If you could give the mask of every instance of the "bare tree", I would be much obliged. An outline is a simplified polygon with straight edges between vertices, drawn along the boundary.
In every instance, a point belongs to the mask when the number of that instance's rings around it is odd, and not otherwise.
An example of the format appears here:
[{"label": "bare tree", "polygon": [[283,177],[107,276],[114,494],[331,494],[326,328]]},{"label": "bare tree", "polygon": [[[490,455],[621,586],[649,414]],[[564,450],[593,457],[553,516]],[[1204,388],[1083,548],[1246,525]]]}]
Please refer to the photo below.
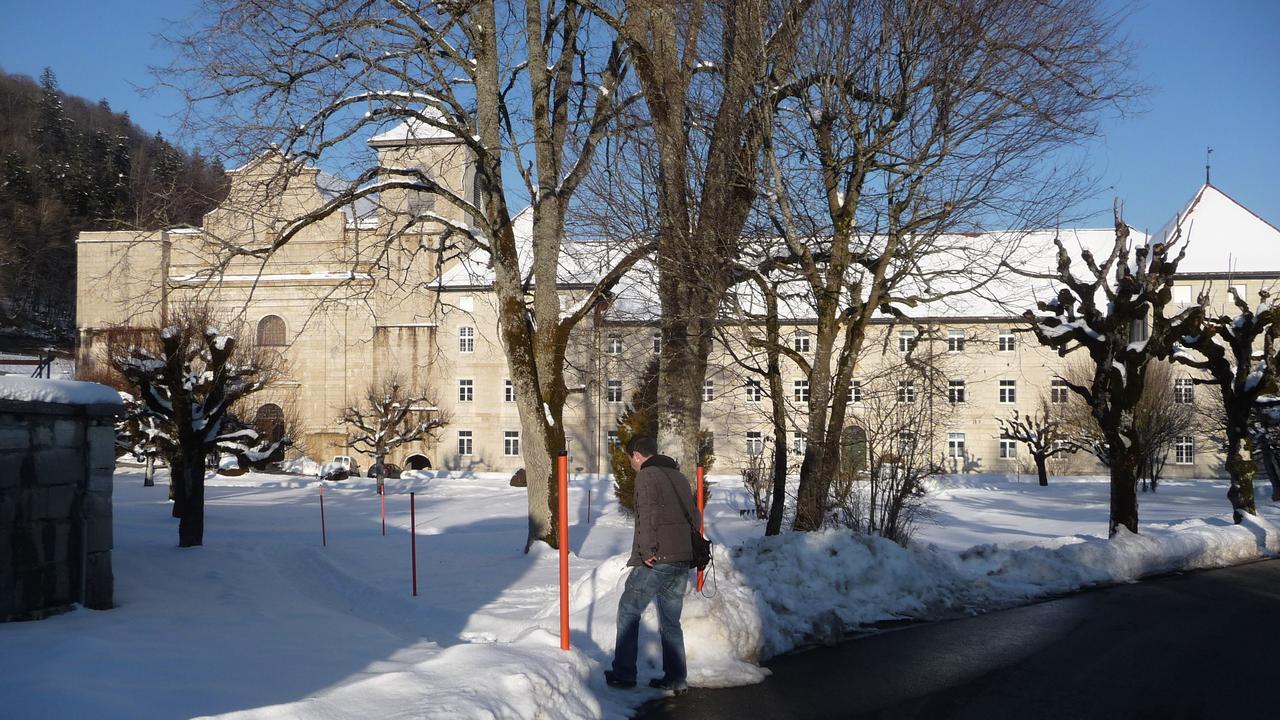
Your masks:
[{"label": "bare tree", "polygon": [[[553,459],[566,446],[562,412],[569,392],[563,372],[570,333],[635,262],[653,249],[642,242],[609,255],[594,284],[575,305],[562,313],[558,281],[566,212],[617,112],[633,102],[618,91],[628,68],[628,46],[609,25],[595,22],[578,0],[443,3],[412,0],[311,2],[304,0],[208,0],[204,23],[177,43],[183,58],[173,80],[188,90],[197,117],[216,118],[215,134],[247,154],[273,144],[281,150],[285,176],[300,176],[309,161],[345,166],[352,181],[334,189],[324,207],[279,220],[269,238],[251,248],[230,240],[224,245],[233,256],[266,259],[305,229],[360,200],[379,199],[395,216],[374,259],[424,250],[439,256],[474,248],[487,255],[497,302],[500,333],[516,394],[528,481],[528,548],[538,539],[555,545]],[[405,121],[408,134],[445,139],[459,146],[475,175],[468,189],[392,155],[377,159],[353,149],[351,139]],[[514,209],[531,202],[532,231],[524,247],[514,228]],[[437,197],[448,211],[408,207],[391,198]],[[399,275],[407,291],[431,276]]]},{"label": "bare tree", "polygon": [[383,491],[386,455],[400,446],[427,439],[447,424],[447,418],[443,416],[428,392],[404,386],[398,377],[392,375],[379,382],[371,382],[366,388],[363,403],[345,408],[339,420],[352,429],[348,442],[349,446],[374,457],[379,494]]},{"label": "bare tree", "polygon": [[[929,303],[948,308],[960,294],[980,294],[1001,272],[1001,264],[1016,257],[1023,231],[1050,223],[1088,191],[1087,174],[1054,169],[1046,160],[1061,148],[1095,132],[1100,113],[1134,92],[1120,77],[1126,56],[1114,36],[1114,21],[1094,3],[1022,3],[1011,0],[989,0],[973,3],[828,0],[817,3],[802,26],[794,78],[777,93],[777,126],[763,144],[766,201],[761,208],[764,229],[786,241],[779,262],[790,268],[815,317],[812,356],[782,350],[809,380],[807,448],[801,468],[796,530],[817,530],[825,516],[831,481],[839,474],[841,438],[847,418],[845,396],[873,320],[890,314],[910,323],[909,314]],[[1010,230],[999,235],[967,232],[996,222]]]},{"label": "bare tree", "polygon": [[615,30],[631,61],[644,106],[635,126],[645,135],[654,165],[643,176],[654,185],[648,197],[657,201],[656,227],[649,228],[657,237],[657,288],[662,334],[658,421],[660,446],[683,466],[693,466],[698,455],[702,406],[700,398],[720,306],[735,277],[743,227],[757,192],[759,151],[770,130],[779,87],[790,81],[800,21],[815,0],[737,0],[731,3],[673,2],[662,0],[585,1],[596,16]]},{"label": "bare tree", "polygon": [[[1229,291],[1235,310],[1234,314],[1207,315],[1199,331],[1182,337],[1173,361],[1206,373],[1207,378],[1196,378],[1193,382],[1215,386],[1218,390],[1220,415],[1226,435],[1226,467],[1231,480],[1228,496],[1236,523],[1241,522],[1244,513],[1257,514],[1253,485],[1254,464],[1243,457],[1243,445],[1251,439],[1250,424],[1261,412],[1280,405],[1280,397],[1265,392],[1269,385],[1274,385],[1276,376],[1276,338],[1280,331],[1277,322],[1280,312],[1269,292],[1262,290],[1256,308],[1251,307],[1232,287]],[[1199,305],[1204,309],[1209,299],[1202,294]]]},{"label": "bare tree", "polygon": [[1167,318],[1164,311],[1171,301],[1171,285],[1186,246],[1180,247],[1181,234],[1177,231],[1162,242],[1130,247],[1130,229],[1122,220],[1118,203],[1115,212],[1115,240],[1107,257],[1099,264],[1087,248],[1080,253],[1089,276],[1079,279],[1072,270],[1072,260],[1060,238],[1054,238],[1057,251],[1056,272],[1049,276],[1060,285],[1054,300],[1037,303],[1040,313],[1029,310],[1024,314],[1039,342],[1055,349],[1063,356],[1076,349],[1084,349],[1092,361],[1092,372],[1087,384],[1062,378],[1070,389],[1084,399],[1103,434],[1110,458],[1110,497],[1109,534],[1113,536],[1121,525],[1135,534],[1139,528],[1136,489],[1142,455],[1135,410],[1143,392],[1147,371],[1153,360],[1171,356],[1180,337],[1197,332],[1204,308],[1195,305]]},{"label": "bare tree", "polygon": [[943,425],[935,410],[939,406],[946,406],[945,383],[934,359],[923,358],[891,367],[864,382],[862,406],[855,419],[861,442],[851,444],[846,452],[866,452],[865,473],[851,471],[858,464],[849,462],[833,483],[832,511],[826,520],[861,532],[880,535],[903,544],[909,539],[914,524],[924,512],[925,479],[944,470],[936,453]]},{"label": "bare tree", "polygon": [[207,310],[189,309],[177,314],[172,323],[161,330],[159,353],[138,346],[112,358],[112,365],[138,388],[139,396],[160,429],[152,438],[160,447],[170,469],[174,517],[179,518],[179,547],[203,545],[205,460],[211,452],[220,451],[235,455],[241,467],[257,467],[282,459],[287,438],[266,442],[257,431],[236,417],[231,409],[236,402],[263,389],[272,378],[272,369],[255,354],[238,351],[235,337],[218,332]]},{"label": "bare tree", "polygon": [[1076,451],[1076,447],[1071,443],[1063,426],[1063,417],[1055,413],[1047,398],[1042,397],[1038,411],[1027,415],[1022,415],[1015,409],[1012,418],[996,418],[1004,436],[1025,444],[1036,465],[1040,486],[1048,486],[1047,460],[1057,455]]}]

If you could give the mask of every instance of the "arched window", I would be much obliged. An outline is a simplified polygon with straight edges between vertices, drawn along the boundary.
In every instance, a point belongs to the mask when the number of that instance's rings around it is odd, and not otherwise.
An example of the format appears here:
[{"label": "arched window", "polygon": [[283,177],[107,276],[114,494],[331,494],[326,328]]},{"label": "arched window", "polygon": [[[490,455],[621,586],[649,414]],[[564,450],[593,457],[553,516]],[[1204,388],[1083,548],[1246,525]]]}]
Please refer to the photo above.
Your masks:
[{"label": "arched window", "polygon": [[275,315],[267,315],[260,320],[257,327],[257,345],[262,346],[286,346],[286,327],[283,319]]},{"label": "arched window", "polygon": [[273,442],[280,440],[284,434],[285,416],[281,407],[272,403],[268,403],[259,407],[255,415],[254,426],[264,439]]}]

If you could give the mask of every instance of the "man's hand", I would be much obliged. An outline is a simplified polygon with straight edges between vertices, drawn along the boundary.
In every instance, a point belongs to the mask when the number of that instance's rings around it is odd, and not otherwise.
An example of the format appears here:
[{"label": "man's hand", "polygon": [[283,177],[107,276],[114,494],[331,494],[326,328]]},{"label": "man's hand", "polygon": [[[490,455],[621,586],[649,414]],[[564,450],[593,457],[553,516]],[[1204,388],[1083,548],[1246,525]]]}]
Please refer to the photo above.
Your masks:
[{"label": "man's hand", "polygon": [[645,566],[652,568],[656,560],[656,556],[652,556],[644,561]]}]

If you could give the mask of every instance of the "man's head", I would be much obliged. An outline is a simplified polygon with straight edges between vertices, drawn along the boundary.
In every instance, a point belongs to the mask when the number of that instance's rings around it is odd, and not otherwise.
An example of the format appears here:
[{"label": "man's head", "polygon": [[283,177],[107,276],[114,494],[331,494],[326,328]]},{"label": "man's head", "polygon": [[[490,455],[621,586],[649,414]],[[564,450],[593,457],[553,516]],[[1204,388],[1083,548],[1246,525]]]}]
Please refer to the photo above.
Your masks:
[{"label": "man's head", "polygon": [[631,438],[626,445],[625,450],[633,469],[638,472],[644,462],[657,453],[657,447],[656,440],[650,435],[636,435]]}]

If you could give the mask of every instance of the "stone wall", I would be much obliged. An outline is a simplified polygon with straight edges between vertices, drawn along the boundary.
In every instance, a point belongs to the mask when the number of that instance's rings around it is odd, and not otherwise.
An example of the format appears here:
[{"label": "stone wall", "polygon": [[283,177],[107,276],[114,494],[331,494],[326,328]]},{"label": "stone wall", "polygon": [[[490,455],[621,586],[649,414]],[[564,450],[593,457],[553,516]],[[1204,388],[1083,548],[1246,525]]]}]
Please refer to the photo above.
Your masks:
[{"label": "stone wall", "polygon": [[114,415],[120,411],[119,403],[75,403],[6,399],[0,395],[0,621],[38,619],[67,609],[75,602],[92,609],[107,609],[113,605],[112,544],[112,489],[114,466]]}]

